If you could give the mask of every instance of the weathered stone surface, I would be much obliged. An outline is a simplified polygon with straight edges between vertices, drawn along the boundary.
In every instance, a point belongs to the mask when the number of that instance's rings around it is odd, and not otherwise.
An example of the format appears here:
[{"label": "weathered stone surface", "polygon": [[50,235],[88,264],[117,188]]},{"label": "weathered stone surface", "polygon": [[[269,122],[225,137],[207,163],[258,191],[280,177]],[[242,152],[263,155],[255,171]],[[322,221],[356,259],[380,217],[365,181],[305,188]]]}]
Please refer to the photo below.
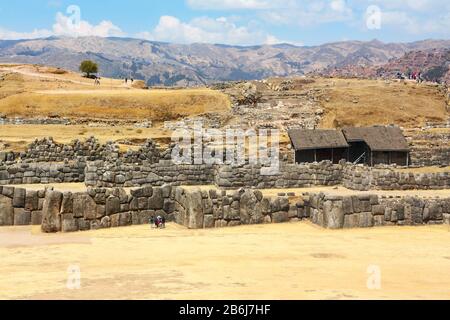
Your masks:
[{"label": "weathered stone surface", "polygon": [[84,193],[76,193],[74,194],[73,195],[73,213],[75,218],[83,218],[87,220],[95,220],[97,215],[96,208],[96,204],[95,202],[88,194]]},{"label": "weathered stone surface", "polygon": [[45,200],[42,215],[43,213],[43,219],[41,227],[42,231],[46,233],[59,232],[61,228],[60,210],[62,202],[63,194],[57,191],[48,191]]},{"label": "weathered stone surface", "polygon": [[39,201],[38,195],[38,191],[28,190],[26,192],[25,204],[24,209],[31,212],[32,211],[38,210],[38,203],[39,205],[38,199]]},{"label": "weathered stone surface", "polygon": [[31,214],[31,224],[34,226],[41,225],[42,223],[42,211],[33,211]]},{"label": "weathered stone surface", "polygon": [[363,213],[359,213],[359,226],[360,228],[364,228],[373,227],[374,225],[374,218],[372,213],[370,212],[361,212]]},{"label": "weathered stone surface", "polygon": [[279,223],[288,222],[289,220],[288,212],[284,211],[278,211],[280,212],[276,212],[272,213],[272,222],[275,223]]},{"label": "weathered stone surface", "polygon": [[324,219],[324,227],[331,229],[339,229],[343,228],[344,224],[344,216],[345,214],[343,208],[343,202],[341,201],[326,201],[324,204],[323,211]]},{"label": "weathered stone surface", "polygon": [[78,220],[74,218],[73,214],[69,213],[65,214],[62,214],[61,217],[61,231],[64,232],[74,232],[79,230],[78,224]]},{"label": "weathered stone surface", "polygon": [[186,194],[186,198],[187,206],[186,210],[188,215],[188,229],[199,229],[203,228],[204,222],[204,215],[202,205],[202,195],[200,190],[195,190]]},{"label": "weathered stone surface", "polygon": [[353,205],[352,198],[350,197],[343,197],[342,201],[343,209],[345,214],[352,214],[353,212]]},{"label": "weathered stone surface", "polygon": [[359,214],[358,214],[354,213],[356,214],[345,215],[344,220],[344,228],[355,228],[359,227]]},{"label": "weathered stone surface", "polygon": [[120,225],[120,214],[114,214],[108,217],[110,217],[111,228],[119,227]]},{"label": "weathered stone surface", "polygon": [[13,201],[13,207],[16,208],[24,208],[25,204],[26,193],[26,189],[20,188],[15,188],[14,192]]},{"label": "weathered stone surface", "polygon": [[153,188],[151,187],[143,187],[145,188],[134,189],[136,190],[131,190],[131,195],[136,198],[144,197],[148,198],[152,196],[153,194]]},{"label": "weathered stone surface", "polygon": [[372,212],[374,216],[385,215],[385,206],[381,205],[373,205],[372,208]]},{"label": "weathered stone surface", "polygon": [[14,210],[12,204],[12,199],[8,197],[1,195],[0,196],[0,226],[12,226],[14,223]]},{"label": "weathered stone surface", "polygon": [[101,219],[101,227],[105,229],[106,228],[110,228],[111,226],[111,218],[108,216],[106,216]]},{"label": "weathered stone surface", "polygon": [[252,190],[248,190],[242,194],[240,202],[240,219],[243,224],[261,224],[264,220],[264,216],[262,212],[262,207],[260,202],[256,194]]},{"label": "weathered stone surface", "polygon": [[156,217],[156,213],[155,211],[147,210],[146,211],[134,212],[132,212],[132,224],[134,225],[138,225],[149,224],[152,217],[154,218]]},{"label": "weathered stone surface", "polygon": [[130,226],[132,223],[132,216],[130,212],[124,212],[119,214],[119,226]]},{"label": "weathered stone surface", "polygon": [[161,188],[156,188],[153,190],[153,194],[148,200],[148,209],[153,210],[160,210],[163,208],[164,204],[164,200]]},{"label": "weathered stone surface", "polygon": [[205,215],[204,218],[204,227],[205,229],[210,228],[214,228],[215,226],[215,221],[214,216],[210,215]]},{"label": "weathered stone surface", "polygon": [[30,225],[31,223],[31,212],[24,210],[26,209],[20,208],[14,208],[14,225],[17,226],[23,226]]},{"label": "weathered stone surface", "polygon": [[66,192],[64,193],[63,194],[63,199],[61,207],[61,214],[69,214],[73,213],[73,197],[71,192]]},{"label": "weathered stone surface", "polygon": [[120,200],[118,197],[111,196],[107,198],[106,203],[106,215],[109,216],[113,214],[119,213],[121,211],[121,207]]},{"label": "weathered stone surface", "polygon": [[80,231],[85,231],[90,230],[91,226],[90,221],[87,220],[83,218],[78,218],[77,220],[78,226]]}]

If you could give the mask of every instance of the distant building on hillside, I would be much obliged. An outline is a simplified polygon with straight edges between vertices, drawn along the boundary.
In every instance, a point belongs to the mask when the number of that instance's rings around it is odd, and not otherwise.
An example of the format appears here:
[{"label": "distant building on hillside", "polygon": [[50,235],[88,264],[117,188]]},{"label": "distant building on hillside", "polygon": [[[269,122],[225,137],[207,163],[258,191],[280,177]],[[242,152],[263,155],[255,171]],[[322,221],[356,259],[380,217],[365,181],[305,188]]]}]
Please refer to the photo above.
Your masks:
[{"label": "distant building on hillside", "polygon": [[396,164],[400,166],[409,166],[409,155],[410,151],[406,140],[400,128],[394,127],[374,126],[376,127],[356,128],[357,127],[346,128],[342,130],[292,130],[288,131],[291,143],[295,151],[295,163],[309,163],[327,160],[337,163],[342,160],[354,163],[362,163],[372,166],[379,164]]},{"label": "distant building on hillside", "polygon": [[288,132],[292,145],[295,150],[295,163],[305,163],[318,162],[328,160],[334,163],[339,163],[339,161],[343,159],[347,160],[349,156],[349,146],[342,132],[343,131],[331,130],[313,130],[293,129]]},{"label": "distant building on hillside", "polygon": [[400,128],[391,126],[387,127],[383,126],[376,126],[374,127],[363,127],[359,128],[355,127],[348,128],[344,128],[343,132],[350,147],[350,156],[349,161],[352,162],[364,163],[371,166],[379,164],[396,164],[402,166],[409,166],[409,154],[410,152],[408,144]]}]

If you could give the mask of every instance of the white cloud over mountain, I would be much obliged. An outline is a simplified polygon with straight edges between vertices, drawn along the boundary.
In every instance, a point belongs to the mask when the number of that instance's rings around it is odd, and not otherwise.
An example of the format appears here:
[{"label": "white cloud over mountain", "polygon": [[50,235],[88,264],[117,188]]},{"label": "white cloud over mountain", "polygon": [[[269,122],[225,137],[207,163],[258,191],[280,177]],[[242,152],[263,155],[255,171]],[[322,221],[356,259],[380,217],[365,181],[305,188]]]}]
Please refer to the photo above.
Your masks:
[{"label": "white cloud over mountain", "polygon": [[73,37],[90,36],[108,37],[111,36],[122,36],[126,34],[110,21],[105,20],[96,25],[93,25],[87,21],[83,20],[74,20],[72,16],[58,12],[51,30],[47,29],[36,29],[30,32],[18,32],[0,28],[0,39],[6,40],[23,39],[30,39],[43,38],[53,36],[69,36]]},{"label": "white cloud over mountain", "polygon": [[138,34],[138,36],[151,40],[172,42],[179,43],[222,43],[235,45],[250,44],[270,44],[279,43],[278,39],[272,35],[263,31],[251,22],[246,25],[239,26],[226,17],[222,17],[214,19],[207,17],[202,17],[196,18],[188,22],[184,22],[173,16],[162,16],[157,26],[151,31]]},{"label": "white cloud over mountain", "polygon": [[[345,38],[353,38],[351,29],[358,35],[366,33],[367,8],[373,4],[381,9],[381,29],[371,30],[373,37],[391,36],[394,32],[400,38],[411,35],[417,38],[424,37],[450,37],[450,0],[444,0],[278,0],[185,0],[186,5],[195,12],[187,18],[179,12],[160,16],[158,20],[141,32],[134,31],[133,35],[153,40],[182,43],[221,43],[235,45],[270,44],[289,41],[282,41],[284,31],[292,37],[300,37],[304,27],[317,27],[333,24],[333,28],[337,28],[349,33]],[[3,28],[0,21],[0,39],[25,39],[55,36],[98,36],[102,37],[117,36],[124,36],[128,34],[110,20],[104,20],[96,24],[80,19],[78,23],[73,24],[73,14],[58,12],[53,25],[47,29],[37,29],[27,32],[20,32]]]}]

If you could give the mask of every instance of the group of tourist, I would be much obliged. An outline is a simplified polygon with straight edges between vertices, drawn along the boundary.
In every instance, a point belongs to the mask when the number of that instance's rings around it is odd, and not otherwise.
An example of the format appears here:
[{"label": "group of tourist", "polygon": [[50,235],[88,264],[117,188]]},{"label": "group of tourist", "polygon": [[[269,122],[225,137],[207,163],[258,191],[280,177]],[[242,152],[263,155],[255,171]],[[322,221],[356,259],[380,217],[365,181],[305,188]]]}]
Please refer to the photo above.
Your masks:
[{"label": "group of tourist", "polygon": [[424,79],[421,72],[414,72],[408,71],[407,74],[403,74],[399,72],[397,74],[397,79],[404,80],[406,79],[411,80],[416,80],[418,84],[419,83],[421,83],[425,80]]},{"label": "group of tourist", "polygon": [[165,217],[161,216],[157,216],[159,217],[151,217],[149,222],[152,228],[163,229],[165,229],[166,220]]}]

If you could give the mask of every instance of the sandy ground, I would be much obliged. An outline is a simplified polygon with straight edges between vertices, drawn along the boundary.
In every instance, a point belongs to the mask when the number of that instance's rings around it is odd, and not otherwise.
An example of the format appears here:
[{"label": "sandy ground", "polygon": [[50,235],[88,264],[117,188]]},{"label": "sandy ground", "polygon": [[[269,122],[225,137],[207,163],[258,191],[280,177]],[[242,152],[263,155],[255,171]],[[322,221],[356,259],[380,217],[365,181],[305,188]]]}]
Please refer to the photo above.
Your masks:
[{"label": "sandy ground", "polygon": [[[39,233],[37,228],[0,228],[0,299],[450,299],[450,230],[448,226],[410,227],[390,227],[334,231],[324,230],[307,223],[293,223],[192,231],[170,223],[166,230],[152,230],[147,226],[130,227],[80,233],[45,235]],[[80,289],[68,289],[69,270],[75,266],[80,270]],[[373,275],[367,271],[380,269],[381,289],[368,289],[367,283]]]}]

